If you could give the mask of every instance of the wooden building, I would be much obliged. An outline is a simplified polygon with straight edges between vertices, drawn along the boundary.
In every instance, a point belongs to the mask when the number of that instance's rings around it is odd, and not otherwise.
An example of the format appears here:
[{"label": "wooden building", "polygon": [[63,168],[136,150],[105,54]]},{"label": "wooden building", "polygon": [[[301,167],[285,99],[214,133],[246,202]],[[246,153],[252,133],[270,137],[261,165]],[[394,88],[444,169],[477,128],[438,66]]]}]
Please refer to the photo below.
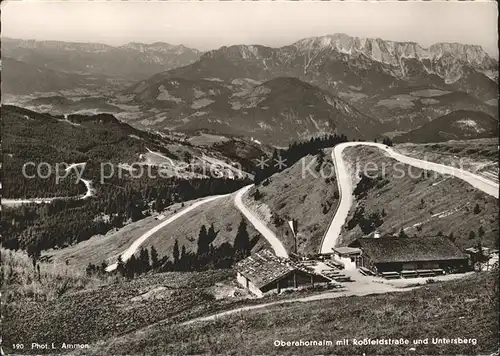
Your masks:
[{"label": "wooden building", "polygon": [[333,259],[340,262],[345,269],[350,270],[356,269],[358,264],[357,260],[361,257],[361,251],[359,248],[347,247],[334,247],[333,250]]},{"label": "wooden building", "polygon": [[253,254],[235,265],[235,269],[237,273],[237,281],[243,286],[248,289],[254,294],[261,297],[266,293],[280,292],[284,289],[294,289],[308,287],[312,287],[317,283],[326,283],[332,281],[324,276],[316,274],[288,259],[280,258],[276,256],[269,250],[263,250]]},{"label": "wooden building", "polygon": [[468,261],[467,257],[458,247],[445,237],[434,236],[436,237],[425,237],[405,238],[393,237],[371,238],[360,238],[349,244],[349,247],[357,248],[361,249],[361,255],[356,259],[357,267],[363,267],[368,269],[377,275],[382,275],[396,272],[402,275],[423,275],[424,271],[432,272],[445,271],[452,272],[463,271],[467,269]]}]

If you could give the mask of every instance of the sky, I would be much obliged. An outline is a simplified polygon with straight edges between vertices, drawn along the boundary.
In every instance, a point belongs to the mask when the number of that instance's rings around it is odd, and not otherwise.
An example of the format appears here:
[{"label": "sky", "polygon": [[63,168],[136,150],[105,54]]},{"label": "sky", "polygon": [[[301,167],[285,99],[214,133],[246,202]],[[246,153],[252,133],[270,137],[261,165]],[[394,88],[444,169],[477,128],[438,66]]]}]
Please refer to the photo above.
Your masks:
[{"label": "sky", "polygon": [[244,44],[260,44],[275,47],[291,44],[302,38],[338,33],[362,37],[378,37],[386,40],[413,41],[425,47],[437,42],[455,42],[481,45],[491,55],[498,58],[497,6],[494,1],[471,2],[413,1],[398,2],[392,1],[319,1],[274,1],[217,2],[209,1],[167,1],[106,1],[75,1],[55,2],[29,1],[2,1],[1,23],[2,36],[27,39],[71,41],[76,42],[95,42],[117,45],[133,42],[152,43],[158,41],[184,45],[202,50],[214,49],[225,45]]}]

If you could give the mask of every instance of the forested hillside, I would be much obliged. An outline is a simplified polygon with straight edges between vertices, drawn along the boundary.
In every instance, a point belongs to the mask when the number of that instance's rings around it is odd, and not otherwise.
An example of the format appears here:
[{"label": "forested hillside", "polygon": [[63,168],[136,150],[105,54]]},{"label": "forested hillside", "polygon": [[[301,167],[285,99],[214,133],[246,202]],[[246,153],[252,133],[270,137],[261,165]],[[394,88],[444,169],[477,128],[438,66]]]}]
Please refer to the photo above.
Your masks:
[{"label": "forested hillside", "polygon": [[[181,202],[205,196],[233,192],[249,182],[244,179],[228,179],[224,177],[194,176],[188,177],[162,174],[161,168],[146,162],[135,169],[123,168],[124,164],[137,163],[148,149],[153,149],[167,159],[180,160],[178,156],[166,147],[172,147],[174,142],[152,133],[142,132],[122,123],[111,115],[97,115],[93,116],[71,115],[67,118],[42,114],[12,106],[3,106],[2,112],[3,153],[4,161],[2,182],[4,198],[73,197],[86,191],[76,174],[81,174],[80,178],[92,182],[92,197],[85,199],[57,199],[48,204],[35,204],[4,208],[2,216],[2,245],[8,248],[40,250],[67,246],[87,239],[96,234],[103,234],[113,228],[118,228],[131,221],[135,221],[154,211],[158,211],[175,202]],[[36,178],[23,177],[22,168],[28,161],[36,165],[43,163],[45,168],[54,170],[57,164],[86,163],[78,171],[61,180],[60,184],[56,181],[55,172],[47,178],[41,178],[31,166],[26,172]],[[144,173],[139,175],[138,168],[144,168]]]}]

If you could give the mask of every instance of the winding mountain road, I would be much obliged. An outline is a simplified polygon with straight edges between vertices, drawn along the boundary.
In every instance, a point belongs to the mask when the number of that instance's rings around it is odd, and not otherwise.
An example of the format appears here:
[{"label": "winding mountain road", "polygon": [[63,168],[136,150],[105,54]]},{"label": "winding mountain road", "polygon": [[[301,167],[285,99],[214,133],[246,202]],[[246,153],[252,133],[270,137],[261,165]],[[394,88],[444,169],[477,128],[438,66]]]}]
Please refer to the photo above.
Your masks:
[{"label": "winding mountain road", "polygon": [[251,184],[240,189],[235,196],[234,203],[235,205],[240,211],[255,228],[258,231],[263,235],[265,239],[269,242],[273,249],[275,254],[280,257],[288,258],[288,254],[285,248],[279,239],[276,237],[275,233],[268,228],[265,223],[260,220],[255,214],[245,207],[242,198],[245,193],[247,193],[250,188],[254,186]]},{"label": "winding mountain road", "polygon": [[332,152],[332,159],[334,163],[340,196],[340,202],[334,217],[331,222],[324,236],[320,251],[322,253],[329,253],[336,244],[342,228],[346,220],[353,201],[353,189],[350,174],[347,169],[344,161],[342,157],[342,153],[345,148],[357,146],[370,146],[378,148],[382,150],[390,157],[398,161],[411,166],[453,176],[465,181],[474,187],[498,199],[499,195],[499,184],[489,180],[483,177],[461,169],[406,156],[383,144],[370,142],[347,142],[336,145]]},{"label": "winding mountain road", "polygon": [[[143,234],[138,238],[124,251],[120,254],[123,262],[126,262],[131,256],[135,254],[141,245],[151,236],[166,226],[170,224],[182,216],[202,205],[209,202],[225,197],[229,196],[230,194],[211,196],[200,200],[194,203],[188,207],[173,215],[164,221],[160,223]],[[104,269],[108,272],[115,270],[117,267],[117,263],[114,263],[108,266]]]},{"label": "winding mountain road", "polygon": [[[126,250],[121,253],[122,261],[126,262],[131,256],[135,254],[142,244],[152,235],[165,227],[184,215],[193,210],[206,203],[231,195],[232,194],[227,194],[221,195],[207,197],[196,202],[165,220],[152,228],[133,241],[133,242]],[[239,190],[236,194],[234,201],[235,205],[240,211],[249,221],[266,239],[271,244],[277,256],[288,257],[286,250],[274,233],[251,212],[245,207],[242,201],[242,196],[254,185],[248,185]],[[114,263],[106,267],[106,272],[111,272],[117,268],[117,263]]]},{"label": "winding mountain road", "polygon": [[[94,195],[94,191],[92,187],[92,183],[91,180],[80,178],[78,179],[83,182],[87,190],[85,194],[77,196],[61,197],[39,198],[15,199],[2,199],[0,204],[7,206],[14,206],[18,205],[34,203],[38,204],[45,203],[49,203],[55,200],[68,200],[72,199],[77,200],[81,200],[86,199]],[[66,171],[79,167],[85,167],[86,163],[75,163],[68,166],[65,170]]]}]

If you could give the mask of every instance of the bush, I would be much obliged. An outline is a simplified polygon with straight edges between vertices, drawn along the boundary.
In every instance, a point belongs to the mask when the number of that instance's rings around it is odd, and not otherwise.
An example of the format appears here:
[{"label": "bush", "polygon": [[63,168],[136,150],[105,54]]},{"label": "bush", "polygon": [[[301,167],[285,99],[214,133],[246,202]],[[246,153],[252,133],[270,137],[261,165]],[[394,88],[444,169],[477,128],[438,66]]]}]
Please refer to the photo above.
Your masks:
[{"label": "bush", "polygon": [[256,201],[261,199],[263,195],[259,190],[260,189],[256,189],[255,193],[253,195],[255,201],[256,199]]}]

